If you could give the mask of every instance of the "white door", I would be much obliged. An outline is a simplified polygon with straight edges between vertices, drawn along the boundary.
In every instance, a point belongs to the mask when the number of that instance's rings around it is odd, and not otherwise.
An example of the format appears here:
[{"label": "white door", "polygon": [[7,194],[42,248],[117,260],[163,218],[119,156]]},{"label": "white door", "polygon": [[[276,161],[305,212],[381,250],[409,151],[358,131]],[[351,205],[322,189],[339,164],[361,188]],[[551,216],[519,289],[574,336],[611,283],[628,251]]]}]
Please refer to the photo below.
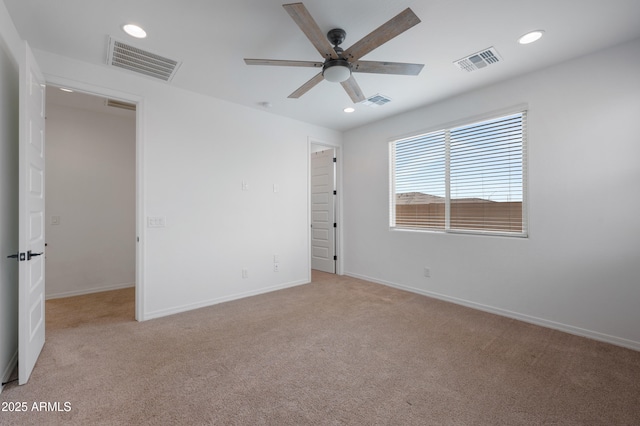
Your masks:
[{"label": "white door", "polygon": [[334,206],[335,174],[334,149],[329,149],[324,151],[313,153],[311,160],[311,268],[332,273],[336,273],[335,248],[335,213]]},{"label": "white door", "polygon": [[19,143],[19,301],[18,375],[19,384],[25,384],[28,380],[44,344],[45,338],[45,277],[44,254],[45,242],[44,238],[45,202],[44,176],[45,170],[45,147],[44,143],[45,127],[45,94],[44,79],[26,41],[20,64],[19,114],[20,118]]}]

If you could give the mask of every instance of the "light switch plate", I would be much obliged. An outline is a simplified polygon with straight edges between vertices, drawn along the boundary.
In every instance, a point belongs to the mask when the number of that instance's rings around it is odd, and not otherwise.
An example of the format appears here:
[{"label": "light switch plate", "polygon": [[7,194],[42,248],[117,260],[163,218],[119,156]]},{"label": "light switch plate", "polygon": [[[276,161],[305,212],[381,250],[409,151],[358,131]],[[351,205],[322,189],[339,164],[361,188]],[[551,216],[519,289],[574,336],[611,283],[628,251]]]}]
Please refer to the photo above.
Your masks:
[{"label": "light switch plate", "polygon": [[152,228],[161,228],[166,226],[166,222],[165,217],[153,217],[149,216],[148,218],[147,216],[147,227]]}]

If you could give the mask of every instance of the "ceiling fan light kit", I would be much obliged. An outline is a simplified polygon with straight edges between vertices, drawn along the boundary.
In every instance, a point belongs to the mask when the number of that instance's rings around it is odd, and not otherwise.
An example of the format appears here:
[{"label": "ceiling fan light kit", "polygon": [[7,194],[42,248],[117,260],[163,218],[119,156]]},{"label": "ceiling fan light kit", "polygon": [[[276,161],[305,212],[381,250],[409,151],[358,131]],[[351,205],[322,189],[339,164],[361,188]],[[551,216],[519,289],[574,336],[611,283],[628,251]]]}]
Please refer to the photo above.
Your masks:
[{"label": "ceiling fan light kit", "polygon": [[345,51],[339,46],[347,36],[345,30],[338,28],[332,29],[325,35],[306,8],[302,3],[283,4],[285,9],[321,55],[325,62],[298,61],[263,59],[245,59],[246,65],[258,65],[312,67],[322,66],[322,71],[313,77],[290,95],[289,98],[298,98],[324,80],[341,84],[344,89],[354,103],[362,102],[366,99],[352,73],[358,72],[397,75],[418,75],[425,64],[398,63],[379,61],[362,61],[361,58],[376,48],[421,22],[409,7],[364,37]]},{"label": "ceiling fan light kit", "polygon": [[351,66],[347,60],[343,59],[327,60],[324,65],[322,74],[325,80],[332,82],[336,82],[340,83],[348,80],[351,76]]}]

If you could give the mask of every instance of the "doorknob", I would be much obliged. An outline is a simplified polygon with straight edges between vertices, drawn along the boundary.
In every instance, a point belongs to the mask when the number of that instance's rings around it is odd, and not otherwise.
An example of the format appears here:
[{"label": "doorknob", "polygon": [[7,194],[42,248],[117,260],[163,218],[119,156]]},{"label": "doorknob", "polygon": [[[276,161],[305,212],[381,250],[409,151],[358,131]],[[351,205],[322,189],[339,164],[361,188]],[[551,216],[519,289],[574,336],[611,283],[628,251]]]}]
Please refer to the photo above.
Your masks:
[{"label": "doorknob", "polygon": [[36,257],[42,255],[43,253],[44,252],[36,253],[32,253],[30,249],[27,253],[27,261],[31,259],[32,257]]},{"label": "doorknob", "polygon": [[24,261],[25,259],[25,254],[23,251],[22,253],[18,253],[11,255],[7,256],[7,258],[13,258],[19,261]]}]

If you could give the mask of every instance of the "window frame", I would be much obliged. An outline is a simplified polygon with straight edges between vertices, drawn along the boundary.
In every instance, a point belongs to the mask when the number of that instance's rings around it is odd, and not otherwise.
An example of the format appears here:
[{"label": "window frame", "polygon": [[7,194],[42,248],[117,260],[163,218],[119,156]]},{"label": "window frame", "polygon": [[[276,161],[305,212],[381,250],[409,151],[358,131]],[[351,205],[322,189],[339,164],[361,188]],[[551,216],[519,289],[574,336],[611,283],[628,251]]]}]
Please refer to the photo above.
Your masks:
[{"label": "window frame", "polygon": [[[524,238],[529,238],[528,197],[528,128],[527,123],[529,112],[527,104],[513,107],[469,118],[459,120],[438,126],[434,126],[429,129],[393,138],[388,140],[389,166],[389,227],[390,231],[448,234],[458,234]],[[522,114],[522,224],[522,232],[513,232],[493,230],[450,228],[451,203],[451,180],[450,157],[451,149],[449,136],[451,131],[457,128],[479,124],[483,122],[510,116],[517,114]],[[444,181],[445,191],[445,223],[443,228],[428,228],[396,225],[396,177],[394,148],[396,143],[433,134],[445,131],[445,156],[446,168]]]}]

